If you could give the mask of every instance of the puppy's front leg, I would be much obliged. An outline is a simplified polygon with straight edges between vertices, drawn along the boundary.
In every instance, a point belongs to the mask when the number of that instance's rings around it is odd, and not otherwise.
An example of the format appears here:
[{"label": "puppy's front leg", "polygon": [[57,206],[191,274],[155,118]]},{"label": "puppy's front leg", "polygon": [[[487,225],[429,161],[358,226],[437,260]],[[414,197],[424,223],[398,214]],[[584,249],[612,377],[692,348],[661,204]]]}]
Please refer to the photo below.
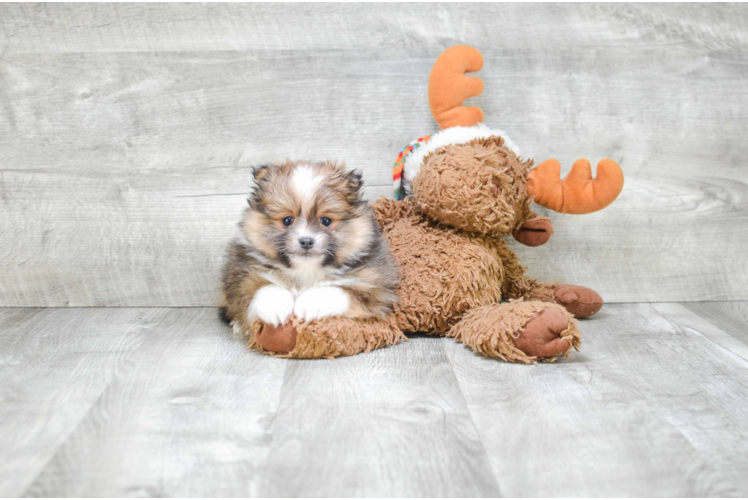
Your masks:
[{"label": "puppy's front leg", "polygon": [[294,298],[292,293],[287,289],[274,285],[267,285],[257,290],[249,306],[248,313],[250,324],[257,319],[260,319],[266,323],[277,327],[285,322],[294,310]]},{"label": "puppy's front leg", "polygon": [[307,289],[297,296],[293,312],[299,318],[308,321],[332,316],[343,315],[348,312],[350,305],[350,298],[347,292],[340,288],[335,286],[322,286]]}]

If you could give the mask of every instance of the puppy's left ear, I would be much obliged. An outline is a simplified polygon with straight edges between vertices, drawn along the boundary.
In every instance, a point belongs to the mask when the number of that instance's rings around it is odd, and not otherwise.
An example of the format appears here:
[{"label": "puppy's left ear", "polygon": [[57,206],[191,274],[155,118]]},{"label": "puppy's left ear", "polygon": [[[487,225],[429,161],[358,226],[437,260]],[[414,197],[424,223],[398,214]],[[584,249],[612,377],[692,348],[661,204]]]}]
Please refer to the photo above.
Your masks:
[{"label": "puppy's left ear", "polygon": [[346,191],[346,195],[349,201],[353,203],[360,201],[363,182],[363,174],[357,170],[353,170],[345,173],[345,182],[344,186]]},{"label": "puppy's left ear", "polygon": [[267,175],[274,166],[270,164],[265,164],[253,168],[253,174],[255,181],[259,181],[266,177]]}]

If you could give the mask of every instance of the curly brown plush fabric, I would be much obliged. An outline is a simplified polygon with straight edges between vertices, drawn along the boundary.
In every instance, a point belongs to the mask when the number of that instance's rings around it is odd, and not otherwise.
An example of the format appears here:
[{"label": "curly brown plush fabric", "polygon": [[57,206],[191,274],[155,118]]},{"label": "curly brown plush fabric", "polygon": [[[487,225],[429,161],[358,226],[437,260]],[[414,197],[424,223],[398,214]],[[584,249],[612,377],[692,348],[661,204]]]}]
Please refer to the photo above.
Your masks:
[{"label": "curly brown plush fabric", "polygon": [[527,174],[532,166],[532,160],[523,161],[505,146],[502,137],[491,137],[484,139],[477,139],[463,145],[453,145],[439,149],[427,156],[411,187],[416,205],[421,212],[445,224],[479,234],[498,236],[507,236],[524,222],[536,216],[529,208],[526,183]]},{"label": "curly brown plush fabric", "polygon": [[380,199],[372,205],[377,218],[382,218],[380,211],[407,215],[383,226],[383,233],[400,267],[401,281],[397,291],[399,302],[395,309],[395,319],[398,327],[407,332],[424,332],[430,334],[442,334],[468,310],[500,300],[504,273],[500,257],[501,241],[487,238],[476,238],[467,233],[432,222],[422,215],[415,215],[408,200],[400,201]]},{"label": "curly brown plush fabric", "polygon": [[383,233],[400,267],[401,282],[398,288],[399,303],[394,314],[398,325],[404,332],[424,332],[430,334],[443,334],[469,309],[499,302],[503,298],[526,298],[554,303],[552,283],[540,283],[536,280],[525,276],[525,269],[503,239],[482,237],[438,223],[419,213],[411,200],[394,201],[383,197],[373,203],[375,216],[382,226]]},{"label": "curly brown plush fabric", "polygon": [[453,327],[448,335],[464,343],[476,352],[488,357],[529,364],[539,361],[554,361],[558,356],[541,357],[530,355],[516,347],[516,341],[524,332],[526,326],[542,312],[550,310],[562,315],[562,325],[556,333],[559,339],[566,342],[564,355],[568,354],[572,348],[579,348],[581,336],[577,325],[572,316],[561,306],[539,302],[527,302],[521,300],[481,307],[470,311],[460,322]]},{"label": "curly brown plush fabric", "polygon": [[401,340],[407,340],[403,333],[395,326],[391,318],[386,320],[370,319],[356,319],[340,317],[329,318],[308,322],[292,317],[291,322],[296,331],[295,347],[289,352],[278,352],[265,349],[255,341],[262,330],[272,328],[258,322],[254,324],[254,335],[249,341],[248,346],[274,355],[278,357],[295,358],[330,358],[353,355],[397,343]]}]

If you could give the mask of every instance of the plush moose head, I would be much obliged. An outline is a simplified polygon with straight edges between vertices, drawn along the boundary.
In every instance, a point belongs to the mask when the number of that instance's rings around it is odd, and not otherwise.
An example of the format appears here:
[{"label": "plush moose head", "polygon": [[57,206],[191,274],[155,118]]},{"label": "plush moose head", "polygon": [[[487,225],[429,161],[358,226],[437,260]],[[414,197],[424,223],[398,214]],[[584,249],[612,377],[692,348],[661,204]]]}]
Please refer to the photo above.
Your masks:
[{"label": "plush moose head", "polygon": [[518,147],[500,130],[492,129],[482,124],[483,113],[479,108],[463,106],[464,99],[480,95],[484,84],[479,78],[466,76],[466,72],[479,71],[483,66],[483,57],[477,49],[467,46],[455,46],[443,52],[435,62],[429,78],[429,100],[431,111],[442,131],[412,144],[396,167],[395,176],[403,178],[401,195],[409,195],[423,213],[445,224],[475,233],[493,236],[513,236],[524,245],[537,246],[546,243],[554,231],[549,218],[537,216],[529,207],[532,201],[557,212],[579,214],[589,213],[604,208],[617,197],[623,187],[623,172],[614,161],[607,159],[600,161],[597,167],[597,178],[592,178],[590,163],[584,159],[577,160],[568,176],[561,180],[559,162],[551,158],[532,169],[533,160],[522,160]]}]

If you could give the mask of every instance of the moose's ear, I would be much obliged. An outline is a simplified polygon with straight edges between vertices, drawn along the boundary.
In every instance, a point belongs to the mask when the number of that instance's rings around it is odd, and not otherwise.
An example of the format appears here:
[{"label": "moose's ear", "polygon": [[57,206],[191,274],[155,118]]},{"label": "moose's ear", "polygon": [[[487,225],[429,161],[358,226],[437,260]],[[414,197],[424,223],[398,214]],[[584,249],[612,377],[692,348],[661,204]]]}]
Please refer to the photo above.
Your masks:
[{"label": "moose's ear", "polygon": [[274,165],[268,164],[264,164],[264,165],[253,167],[253,174],[255,181],[259,181],[266,177],[268,173],[269,173],[271,169],[275,168]]}]

